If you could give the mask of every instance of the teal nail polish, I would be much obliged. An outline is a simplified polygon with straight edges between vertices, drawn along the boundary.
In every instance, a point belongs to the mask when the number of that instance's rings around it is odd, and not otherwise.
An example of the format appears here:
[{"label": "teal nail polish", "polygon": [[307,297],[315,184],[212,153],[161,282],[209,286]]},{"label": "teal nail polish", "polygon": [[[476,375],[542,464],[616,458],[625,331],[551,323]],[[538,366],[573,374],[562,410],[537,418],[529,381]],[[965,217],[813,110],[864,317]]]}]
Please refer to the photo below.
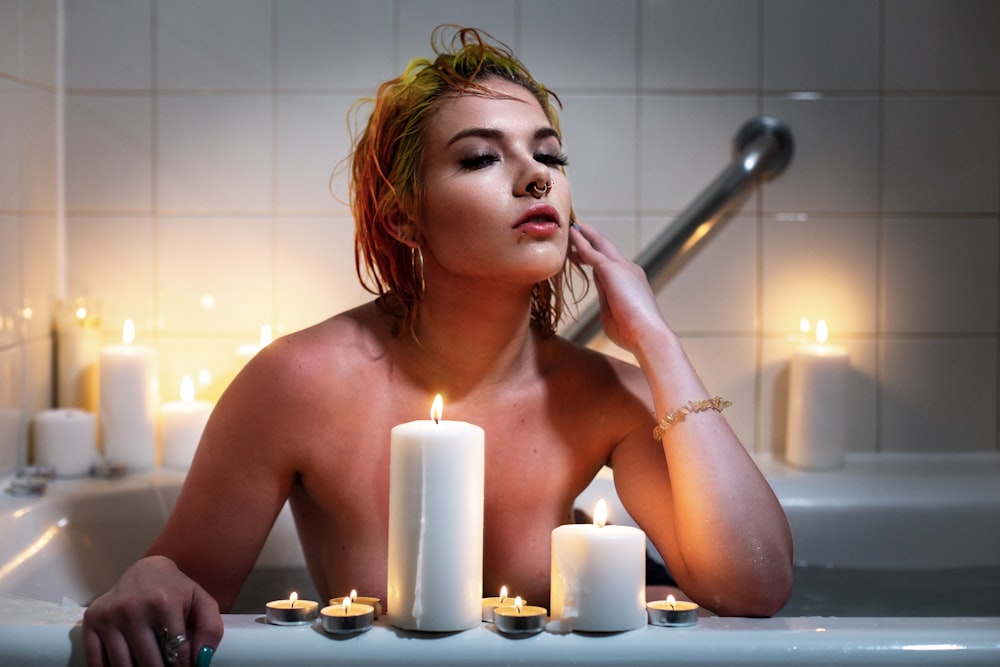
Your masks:
[{"label": "teal nail polish", "polygon": [[197,660],[197,667],[209,667],[209,666],[214,655],[214,648],[205,645],[198,653]]}]

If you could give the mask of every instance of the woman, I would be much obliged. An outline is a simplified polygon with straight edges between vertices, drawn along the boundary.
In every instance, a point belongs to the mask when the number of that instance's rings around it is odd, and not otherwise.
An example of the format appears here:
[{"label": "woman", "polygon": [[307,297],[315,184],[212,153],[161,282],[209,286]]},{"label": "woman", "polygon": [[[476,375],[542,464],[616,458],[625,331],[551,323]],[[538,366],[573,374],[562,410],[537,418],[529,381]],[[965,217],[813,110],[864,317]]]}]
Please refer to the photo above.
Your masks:
[{"label": "woman", "polygon": [[[162,655],[206,664],[223,633],[220,615],[234,600],[286,498],[290,500],[306,558],[322,599],[354,587],[386,598],[389,433],[392,426],[424,415],[434,393],[444,394],[450,419],[473,421],[487,431],[484,587],[491,591],[506,583],[532,600],[548,600],[551,529],[571,520],[573,501],[605,463],[613,466],[620,499],[659,550],[676,582],[690,598],[721,614],[768,616],[783,606],[791,588],[791,541],[787,522],[775,496],[720,413],[727,403],[708,394],[659,311],[643,272],[590,226],[574,223],[554,98],[506,49],[473,30],[461,29],[434,62],[415,60],[402,76],[381,86],[352,158],[352,203],[356,217],[359,274],[379,296],[375,301],[278,340],[260,353],[234,381],[216,406],[173,514],[145,557],[130,568],[115,587],[92,604],[84,618],[85,647],[92,664],[156,663]],[[607,358],[555,336],[569,271],[579,263],[592,267],[606,334],[638,359],[638,367]]]}]

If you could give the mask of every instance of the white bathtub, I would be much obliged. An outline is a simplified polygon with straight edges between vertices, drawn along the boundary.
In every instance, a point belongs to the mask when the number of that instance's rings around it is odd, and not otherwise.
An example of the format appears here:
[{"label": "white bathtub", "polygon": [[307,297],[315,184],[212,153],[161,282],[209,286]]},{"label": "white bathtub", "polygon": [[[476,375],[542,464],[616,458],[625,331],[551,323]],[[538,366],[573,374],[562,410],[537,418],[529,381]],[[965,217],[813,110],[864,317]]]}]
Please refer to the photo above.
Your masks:
[{"label": "white bathtub", "polygon": [[[291,517],[284,511],[260,556],[257,575],[238,600],[241,612],[225,615],[226,635],[212,665],[270,665],[294,660],[298,664],[558,664],[691,664],[798,665],[839,663],[895,665],[1000,664],[1000,616],[877,618],[815,616],[762,619],[703,618],[696,628],[678,629],[651,627],[610,636],[544,634],[521,640],[506,639],[487,626],[460,633],[430,636],[404,632],[380,624],[367,634],[336,640],[315,629],[268,626],[260,621],[264,603],[294,588],[309,590]],[[1000,457],[851,457],[845,470],[828,473],[802,473],[768,461],[760,462],[792,521],[798,561],[830,566],[901,570],[1000,566]],[[179,474],[162,471],[118,480],[55,481],[43,498],[23,499],[0,493],[0,665],[81,665],[79,621],[86,601],[107,588],[159,530],[184,477]],[[581,498],[580,507],[589,508],[598,495],[612,499],[611,521],[629,521],[612,497],[610,477],[603,474]]]}]

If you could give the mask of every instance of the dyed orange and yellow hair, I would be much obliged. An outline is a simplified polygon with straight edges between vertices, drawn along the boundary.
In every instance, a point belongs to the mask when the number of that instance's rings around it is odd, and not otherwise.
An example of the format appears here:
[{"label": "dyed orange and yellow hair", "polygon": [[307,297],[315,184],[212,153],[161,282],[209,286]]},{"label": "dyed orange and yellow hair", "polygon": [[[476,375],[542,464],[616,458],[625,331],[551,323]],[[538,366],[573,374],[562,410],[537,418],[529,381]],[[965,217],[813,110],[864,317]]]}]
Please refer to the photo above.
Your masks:
[{"label": "dyed orange and yellow hair", "polygon": [[[488,78],[498,77],[524,86],[538,101],[553,128],[559,133],[558,97],[533,78],[508,47],[480,30],[447,25],[436,28],[431,39],[436,56],[433,60],[420,58],[411,61],[403,74],[380,85],[374,98],[360,101],[371,105],[371,114],[355,142],[351,158],[351,206],[355,220],[355,262],[361,284],[400,314],[402,329],[412,329],[422,295],[420,267],[415,267],[412,249],[399,239],[400,231],[416,220],[422,198],[422,165],[425,130],[441,99],[457,93],[493,95],[482,83]],[[569,273],[575,265],[568,259],[559,273],[533,287],[530,322],[542,333],[553,334],[565,310],[564,294],[569,286]]]}]

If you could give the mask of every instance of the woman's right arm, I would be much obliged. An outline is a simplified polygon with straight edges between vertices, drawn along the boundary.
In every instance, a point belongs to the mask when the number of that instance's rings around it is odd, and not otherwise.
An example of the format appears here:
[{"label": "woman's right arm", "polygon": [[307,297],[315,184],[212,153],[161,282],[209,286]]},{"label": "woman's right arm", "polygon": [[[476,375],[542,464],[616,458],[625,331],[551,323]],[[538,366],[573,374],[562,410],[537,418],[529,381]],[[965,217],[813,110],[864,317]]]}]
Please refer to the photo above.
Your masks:
[{"label": "woman's right arm", "polygon": [[92,602],[83,618],[84,647],[89,665],[158,665],[164,663],[161,634],[168,639],[183,634],[188,640],[179,646],[177,664],[195,664],[203,647],[216,648],[224,632],[219,610],[226,611],[236,597],[290,491],[298,469],[293,421],[294,390],[288,391],[293,379],[286,376],[289,365],[276,345],[259,354],[228,387],[212,414],[178,500],[162,532],[149,548],[145,557],[132,565],[113,588]]}]

